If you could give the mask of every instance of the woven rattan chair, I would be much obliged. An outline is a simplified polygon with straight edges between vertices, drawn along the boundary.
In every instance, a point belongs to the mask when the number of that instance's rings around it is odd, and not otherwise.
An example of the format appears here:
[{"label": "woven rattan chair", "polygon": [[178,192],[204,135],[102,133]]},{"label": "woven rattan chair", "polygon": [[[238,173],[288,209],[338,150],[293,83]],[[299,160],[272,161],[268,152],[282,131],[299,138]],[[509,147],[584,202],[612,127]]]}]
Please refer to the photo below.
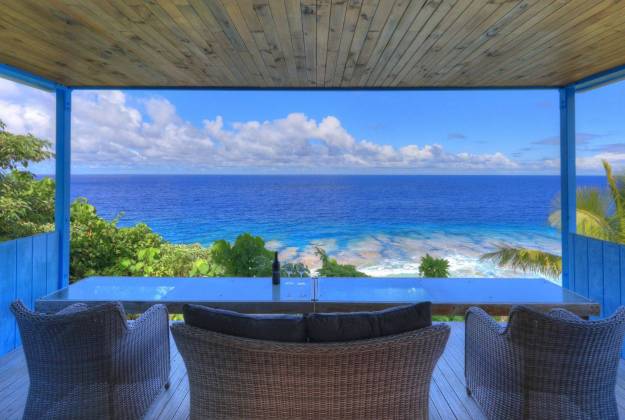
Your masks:
[{"label": "woven rattan chair", "polygon": [[190,387],[191,419],[427,419],[429,388],[434,367],[443,351],[449,335],[449,326],[437,325],[406,333],[373,339],[340,343],[286,343],[240,338],[207,331],[180,323],[172,325],[171,330],[188,372]]},{"label": "woven rattan chair", "polygon": [[74,305],[56,314],[48,315],[32,312],[19,301],[10,306],[17,319],[30,379],[30,387],[24,414],[24,419],[129,419],[140,418],[163,387],[167,385],[170,369],[168,318],[167,309],[161,305],[154,305],[136,321],[127,321],[122,306],[118,303],[107,303],[89,309],[82,304]]},{"label": "woven rattan chair", "polygon": [[598,321],[586,321],[563,309],[558,309],[545,314],[526,307],[516,307],[511,310],[508,326],[501,326],[479,308],[470,308],[466,314],[465,361],[465,371],[467,390],[479,404],[489,419],[618,419],[615,396],[615,387],[621,347],[625,330],[625,308],[621,307],[609,318]]}]

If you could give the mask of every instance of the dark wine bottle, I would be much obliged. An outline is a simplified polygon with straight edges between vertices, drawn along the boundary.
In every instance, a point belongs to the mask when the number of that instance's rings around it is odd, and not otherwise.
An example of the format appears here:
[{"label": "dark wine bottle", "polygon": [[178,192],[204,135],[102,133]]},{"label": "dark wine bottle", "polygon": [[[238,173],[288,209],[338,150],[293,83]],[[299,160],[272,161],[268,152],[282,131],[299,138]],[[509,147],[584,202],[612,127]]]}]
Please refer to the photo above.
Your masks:
[{"label": "dark wine bottle", "polygon": [[278,259],[278,252],[275,252],[274,256],[274,260],[272,266],[272,282],[275,286],[280,284],[280,263]]}]

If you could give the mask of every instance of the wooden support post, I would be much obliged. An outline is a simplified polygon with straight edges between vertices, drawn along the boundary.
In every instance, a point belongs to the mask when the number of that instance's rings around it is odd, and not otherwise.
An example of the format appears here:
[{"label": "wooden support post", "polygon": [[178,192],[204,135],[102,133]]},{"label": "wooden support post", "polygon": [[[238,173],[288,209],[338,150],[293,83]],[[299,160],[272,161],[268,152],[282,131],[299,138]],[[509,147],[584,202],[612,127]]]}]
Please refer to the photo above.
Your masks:
[{"label": "wooden support post", "polygon": [[58,289],[65,287],[69,285],[70,213],[70,186],[71,142],[71,89],[64,87],[56,87],[56,173],[55,180],[56,184],[55,205],[55,223],[59,241],[58,252]]},{"label": "wooden support post", "polygon": [[576,230],[576,179],[575,142],[575,89],[572,85],[560,89],[560,141],[561,199],[562,251],[562,286],[569,289],[571,285],[571,278],[574,274],[574,259],[572,253],[572,235]]}]

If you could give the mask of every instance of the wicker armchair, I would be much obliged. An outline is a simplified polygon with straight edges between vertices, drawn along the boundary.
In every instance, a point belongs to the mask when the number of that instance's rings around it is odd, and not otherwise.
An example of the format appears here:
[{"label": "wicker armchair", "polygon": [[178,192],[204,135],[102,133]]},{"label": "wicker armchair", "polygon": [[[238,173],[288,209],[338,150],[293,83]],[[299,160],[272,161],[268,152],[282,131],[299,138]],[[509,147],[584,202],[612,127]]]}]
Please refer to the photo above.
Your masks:
[{"label": "wicker armchair", "polygon": [[479,404],[489,419],[618,419],[615,396],[615,386],[622,342],[625,331],[625,308],[621,307],[609,318],[598,321],[586,321],[567,311],[559,309],[546,313],[541,313],[526,307],[516,307],[511,310],[508,326],[501,326],[479,308],[470,308],[466,315],[465,360],[465,371],[467,390]]},{"label": "wicker armchair", "polygon": [[207,331],[180,323],[172,325],[171,330],[190,377],[191,419],[428,419],[429,388],[433,370],[446,344],[450,331],[447,325],[437,325],[414,331],[387,337],[340,343],[286,343],[240,338]]},{"label": "wicker armchair", "polygon": [[127,321],[123,309],[119,303],[107,303],[91,308],[81,304],[74,305],[56,314],[48,315],[32,312],[18,301],[10,306],[17,319],[30,378],[30,386],[24,415],[24,419],[51,419],[70,418],[93,419],[139,419],[162,388],[167,385],[170,369],[168,318],[167,309],[161,305],[155,305],[147,311],[136,321]]}]

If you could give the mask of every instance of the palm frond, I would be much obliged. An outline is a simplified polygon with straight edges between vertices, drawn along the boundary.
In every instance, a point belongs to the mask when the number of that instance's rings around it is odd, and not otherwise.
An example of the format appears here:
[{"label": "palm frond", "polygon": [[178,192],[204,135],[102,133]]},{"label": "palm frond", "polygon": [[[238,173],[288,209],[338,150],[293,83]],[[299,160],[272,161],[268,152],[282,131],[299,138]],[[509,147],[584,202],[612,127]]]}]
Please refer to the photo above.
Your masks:
[{"label": "palm frond", "polygon": [[[576,207],[577,233],[605,240],[614,240],[618,237],[620,229],[618,221],[611,215],[612,197],[597,188],[582,187],[577,189],[576,196]],[[555,202],[558,206],[549,216],[549,224],[553,227],[561,230],[561,211],[559,210],[559,201]]]},{"label": "palm frond", "polygon": [[605,159],[602,162],[606,175],[608,185],[612,200],[613,201],[614,211],[611,222],[616,234],[613,240],[623,243],[625,239],[625,214],[624,189],[622,176],[618,177],[614,175],[610,164]]},{"label": "palm frond", "polygon": [[617,214],[621,213],[623,209],[621,193],[618,187],[616,179],[613,173],[611,165],[606,160],[602,160],[602,162],[605,172],[608,185],[612,200],[614,204],[615,209],[614,209]]},{"label": "palm frond", "polygon": [[515,269],[538,274],[555,279],[556,279],[562,274],[562,261],[560,256],[539,250],[520,247],[515,247],[507,245],[498,245],[496,251],[484,254],[480,258],[481,261],[490,261],[494,262],[500,267]]},{"label": "palm frond", "polygon": [[594,187],[578,187],[576,191],[576,208],[579,210],[583,210],[593,214],[601,218],[608,218],[611,209],[610,209],[612,202],[611,198],[601,189]]},{"label": "palm frond", "polygon": [[[603,240],[613,240],[618,235],[618,231],[612,220],[602,218],[590,212],[578,209],[576,212],[576,232],[583,235],[592,237]],[[549,217],[549,222],[551,226],[561,231],[561,214],[560,209],[551,213]]]},{"label": "palm frond", "polygon": [[577,220],[576,221],[576,233],[598,239],[609,241],[615,241],[618,235],[618,230],[614,230],[614,225],[610,221],[610,219],[602,219],[591,213],[579,209],[576,213]]}]

